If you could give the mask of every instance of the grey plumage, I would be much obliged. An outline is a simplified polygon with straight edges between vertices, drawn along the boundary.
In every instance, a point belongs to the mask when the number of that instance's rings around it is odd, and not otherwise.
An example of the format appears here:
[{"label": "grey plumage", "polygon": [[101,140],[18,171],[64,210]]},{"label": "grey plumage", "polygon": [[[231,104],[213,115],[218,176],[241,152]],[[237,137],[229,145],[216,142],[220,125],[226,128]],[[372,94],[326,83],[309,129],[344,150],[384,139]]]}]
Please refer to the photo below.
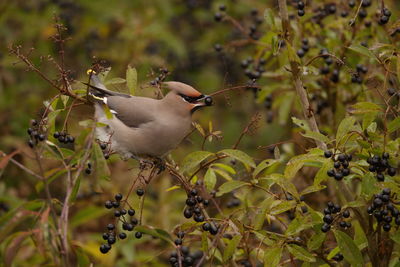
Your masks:
[{"label": "grey plumage", "polygon": [[[101,82],[97,75],[91,74],[91,93],[95,98],[95,117],[97,121],[108,125],[96,129],[97,138],[102,142],[110,143],[112,151],[117,152],[125,158],[134,157],[134,158],[146,156],[155,157],[162,157],[177,146],[189,132],[191,128],[191,113],[197,108],[208,105],[211,101],[204,103],[205,98],[210,98],[203,95],[192,87],[183,83],[177,82],[166,82],[165,84],[171,91],[162,99],[155,99],[144,97],[133,96],[108,90]],[[112,118],[107,118],[104,106],[105,104],[113,114]]]}]

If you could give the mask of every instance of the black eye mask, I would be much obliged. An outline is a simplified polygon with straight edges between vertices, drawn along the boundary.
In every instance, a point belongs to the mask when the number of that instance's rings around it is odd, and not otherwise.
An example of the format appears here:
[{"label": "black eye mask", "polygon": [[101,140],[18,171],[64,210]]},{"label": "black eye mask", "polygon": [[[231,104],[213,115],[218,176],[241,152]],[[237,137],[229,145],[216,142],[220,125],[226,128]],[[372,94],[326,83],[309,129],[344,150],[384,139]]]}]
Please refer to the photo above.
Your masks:
[{"label": "black eye mask", "polygon": [[204,95],[201,95],[197,97],[193,97],[187,96],[183,94],[179,94],[186,102],[193,103],[198,102],[196,101],[204,97]]}]

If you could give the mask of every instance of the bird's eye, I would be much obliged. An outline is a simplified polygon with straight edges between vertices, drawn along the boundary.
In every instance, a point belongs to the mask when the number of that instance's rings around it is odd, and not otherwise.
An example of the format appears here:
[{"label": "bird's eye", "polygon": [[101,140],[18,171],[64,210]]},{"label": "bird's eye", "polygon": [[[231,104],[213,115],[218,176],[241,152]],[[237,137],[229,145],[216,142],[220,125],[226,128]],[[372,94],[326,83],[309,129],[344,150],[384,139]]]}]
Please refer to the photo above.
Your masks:
[{"label": "bird's eye", "polygon": [[183,94],[180,94],[180,95],[185,101],[189,103],[193,103],[197,101],[195,100],[198,98],[194,98]]}]

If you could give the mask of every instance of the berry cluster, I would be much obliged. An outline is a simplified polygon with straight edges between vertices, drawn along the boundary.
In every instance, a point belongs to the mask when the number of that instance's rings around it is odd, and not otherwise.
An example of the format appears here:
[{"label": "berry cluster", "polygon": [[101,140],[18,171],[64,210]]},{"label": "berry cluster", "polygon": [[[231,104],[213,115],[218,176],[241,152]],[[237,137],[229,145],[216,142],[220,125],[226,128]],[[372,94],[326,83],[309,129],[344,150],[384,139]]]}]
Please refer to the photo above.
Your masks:
[{"label": "berry cluster", "polygon": [[266,121],[267,123],[271,123],[273,120],[273,111],[271,110],[272,108],[272,103],[273,99],[271,94],[267,96],[266,97],[264,101],[264,107],[265,107],[267,111],[266,116]]},{"label": "berry cluster", "polygon": [[[103,152],[103,155],[105,159],[108,159],[110,155],[110,147],[108,145],[108,143],[102,142],[101,144],[100,142],[100,147]],[[109,148],[108,150],[107,147],[109,147]]]},{"label": "berry cluster", "polygon": [[28,140],[28,145],[32,148],[39,142],[43,141],[47,138],[46,137],[43,133],[40,132],[40,128],[38,123],[36,120],[32,119],[30,123],[32,127],[28,128],[27,132],[30,137],[29,142]]},{"label": "berry cluster", "polygon": [[316,103],[316,109],[315,113],[317,114],[321,114],[323,110],[329,107],[329,102],[321,96],[319,95],[313,95],[310,100]]},{"label": "berry cluster", "polygon": [[90,162],[87,163],[87,168],[85,169],[85,173],[89,175],[91,174],[92,170],[92,166]]},{"label": "berry cluster", "polygon": [[55,132],[53,135],[53,137],[59,141],[61,143],[67,144],[69,143],[73,143],[75,142],[75,138],[69,134],[65,132]]},{"label": "berry cluster", "polygon": [[166,68],[160,68],[160,74],[155,78],[151,81],[150,80],[150,84],[151,86],[155,86],[159,85],[165,80],[169,73],[169,70]]},{"label": "berry cluster", "polygon": [[298,51],[297,49],[297,54],[300,58],[304,57],[304,56],[309,50],[309,43],[308,39],[304,38],[302,40],[302,45],[300,49]]},{"label": "berry cluster", "polygon": [[394,220],[396,225],[400,225],[400,214],[398,209],[394,205],[391,201],[391,191],[389,188],[385,188],[380,193],[375,195],[372,203],[367,209],[368,215],[374,215],[380,226],[382,225],[383,230],[387,232],[391,230],[391,223],[394,218]]},{"label": "berry cluster", "polygon": [[[209,204],[209,200],[205,199],[199,195],[198,196],[198,191],[195,189],[193,189],[189,192],[187,200],[186,198],[186,204],[187,206],[184,211],[184,217],[188,219],[192,217],[193,217],[194,221],[197,222],[203,222],[205,221],[205,217],[202,212],[202,207],[207,207]],[[209,232],[213,235],[216,235],[218,232],[218,226],[216,225],[212,222],[204,222],[206,223],[202,224],[202,229]]]},{"label": "berry cluster", "polygon": [[335,14],[337,9],[335,3],[328,3],[313,10],[313,14],[312,21],[318,24],[322,24],[322,20],[327,16]]},{"label": "berry cluster", "polygon": [[244,74],[253,82],[257,81],[265,71],[264,65],[267,63],[265,59],[263,58],[255,62],[252,58],[247,58],[241,62],[241,66],[244,70],[245,68]]},{"label": "berry cluster", "polygon": [[[129,232],[133,231],[135,226],[138,224],[138,220],[134,216],[136,212],[133,208],[127,210],[123,208],[117,209],[121,206],[121,202],[123,197],[123,195],[119,193],[114,196],[115,200],[107,200],[104,205],[108,209],[114,209],[114,215],[122,224],[122,229]],[[103,239],[107,241],[107,244],[102,244],[100,247],[100,251],[105,254],[110,250],[113,244],[117,241],[117,237],[122,240],[128,236],[125,232],[120,232],[117,236],[115,224],[109,223],[107,227],[108,232],[103,233]],[[142,237],[142,232],[136,232],[134,236],[138,239]],[[140,191],[141,195],[144,195],[144,190]],[[140,194],[137,192],[138,196]],[[126,217],[129,216],[129,219]]]},{"label": "berry cluster", "polygon": [[216,22],[220,22],[223,18],[225,14],[226,8],[226,6],[222,4],[219,7],[219,11],[221,12],[217,12],[214,14],[214,18]]},{"label": "berry cluster", "polygon": [[348,154],[340,154],[336,157],[334,157],[333,153],[328,150],[324,152],[324,156],[327,158],[332,158],[334,161],[334,169],[331,169],[327,171],[327,175],[339,181],[350,174],[349,163],[352,159],[352,155]]},{"label": "berry cluster", "polygon": [[331,225],[336,222],[341,228],[345,228],[346,229],[351,227],[351,223],[348,221],[346,221],[342,218],[346,219],[350,217],[350,212],[349,210],[345,210],[341,212],[341,206],[337,204],[331,203],[333,202],[328,202],[327,206],[324,210],[324,215],[323,219],[324,223],[321,228],[322,232],[327,232],[331,229]]},{"label": "berry cluster", "polygon": [[[174,251],[170,253],[169,262],[170,263],[172,267],[176,267],[180,266],[179,263],[179,256],[181,257],[182,261],[182,266],[186,267],[187,266],[194,266],[203,256],[203,251],[199,250],[192,252],[191,253],[189,247],[185,246],[179,246],[178,251]],[[180,254],[178,257],[178,253]]]},{"label": "berry cluster", "polygon": [[252,23],[249,28],[249,37],[254,40],[258,40],[260,38],[260,34],[257,31],[257,29],[258,25],[262,24],[263,20],[263,18],[258,16],[258,10],[254,8],[250,11],[250,14],[252,19]]},{"label": "berry cluster", "polygon": [[362,0],[362,7],[359,12],[358,15],[361,18],[359,19],[363,19],[368,16],[368,14],[365,8],[370,7],[371,5],[371,0]]},{"label": "berry cluster", "polygon": [[198,196],[198,191],[195,189],[190,190],[190,191],[186,200],[186,204],[187,206],[184,211],[184,217],[188,219],[192,217],[193,217],[194,221],[198,222],[202,222],[206,219],[205,218],[202,212],[201,205],[206,206],[209,204],[209,200],[204,200],[199,194]]},{"label": "berry cluster", "polygon": [[391,15],[391,11],[387,8],[383,8],[381,12],[381,14],[379,20],[379,24],[382,25],[386,24],[389,20]]},{"label": "berry cluster", "polygon": [[297,12],[300,17],[305,15],[305,10],[304,12],[305,5],[303,1],[299,1],[298,0],[297,5],[298,12]]},{"label": "berry cluster", "polygon": [[356,83],[361,84],[363,81],[363,75],[364,75],[368,72],[368,68],[365,66],[361,64],[357,64],[356,68],[356,72],[352,74],[351,81],[352,83]]},{"label": "berry cluster", "polygon": [[385,177],[383,173],[386,171],[386,172],[389,176],[393,176],[396,174],[396,170],[394,167],[390,166],[389,161],[388,162],[390,155],[386,152],[384,152],[381,157],[376,155],[373,156],[367,159],[367,162],[370,164],[369,169],[370,172],[376,172],[376,179],[381,182],[385,181]]}]

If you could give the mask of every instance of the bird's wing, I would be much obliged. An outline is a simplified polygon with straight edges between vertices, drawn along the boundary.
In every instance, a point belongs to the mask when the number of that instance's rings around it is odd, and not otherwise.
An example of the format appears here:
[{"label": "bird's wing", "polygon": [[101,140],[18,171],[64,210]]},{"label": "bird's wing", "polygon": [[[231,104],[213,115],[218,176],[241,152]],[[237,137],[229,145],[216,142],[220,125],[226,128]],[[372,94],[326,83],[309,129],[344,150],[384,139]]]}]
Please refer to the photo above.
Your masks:
[{"label": "bird's wing", "polygon": [[115,116],[122,122],[129,127],[138,128],[142,124],[148,123],[155,120],[157,115],[157,106],[159,101],[151,98],[141,97],[137,97],[133,96],[129,98],[118,96],[108,96],[106,102],[107,105]]},{"label": "bird's wing", "polygon": [[126,94],[109,90],[105,86],[100,80],[98,76],[96,74],[92,74],[90,77],[90,84],[84,83],[82,83],[90,87],[90,93],[92,96],[96,96],[97,98],[101,98],[107,96],[118,96],[122,97],[129,98],[132,96],[127,94]]}]

